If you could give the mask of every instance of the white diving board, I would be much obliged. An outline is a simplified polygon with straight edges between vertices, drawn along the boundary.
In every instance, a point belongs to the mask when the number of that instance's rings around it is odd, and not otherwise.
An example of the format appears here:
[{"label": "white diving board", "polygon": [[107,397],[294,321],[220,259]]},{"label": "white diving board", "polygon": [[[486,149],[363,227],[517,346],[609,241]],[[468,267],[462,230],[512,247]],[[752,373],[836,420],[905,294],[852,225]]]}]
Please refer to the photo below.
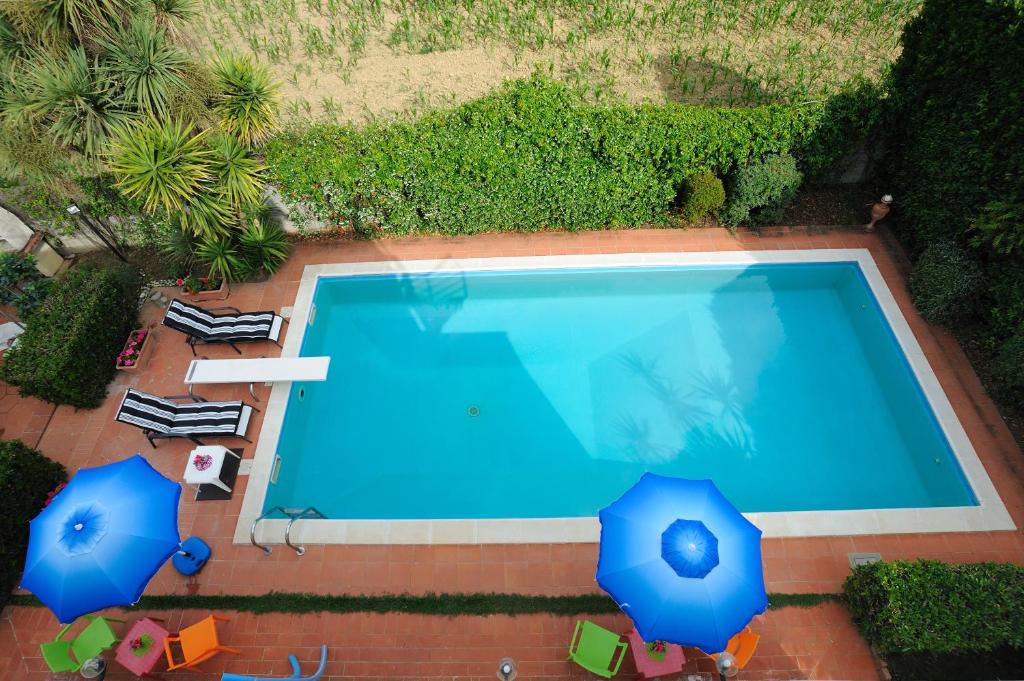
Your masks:
[{"label": "white diving board", "polygon": [[329,356],[318,357],[233,359],[195,359],[191,361],[184,381],[189,387],[189,394],[192,395],[192,386],[200,384],[239,383],[250,383],[249,390],[253,398],[259,401],[253,390],[253,384],[257,382],[281,382],[326,381],[330,360]]}]

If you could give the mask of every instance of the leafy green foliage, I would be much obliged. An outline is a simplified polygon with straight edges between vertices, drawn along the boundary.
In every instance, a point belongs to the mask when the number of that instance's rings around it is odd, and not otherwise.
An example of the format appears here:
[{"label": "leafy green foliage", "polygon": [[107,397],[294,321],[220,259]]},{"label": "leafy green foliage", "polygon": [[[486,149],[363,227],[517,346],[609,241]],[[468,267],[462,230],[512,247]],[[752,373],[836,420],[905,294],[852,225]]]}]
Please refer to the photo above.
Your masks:
[{"label": "leafy green foliage", "polygon": [[1024,161],[1024,90],[1019,64],[1024,63],[1024,3],[1011,0],[963,3],[952,0],[926,0],[919,15],[907,25],[902,39],[903,53],[892,69],[892,114],[889,121],[888,188],[896,197],[897,207],[889,221],[915,258],[940,239],[974,245],[984,281],[957,312],[965,321],[952,329],[978,351],[979,373],[987,379],[988,386],[1010,409],[1024,409],[1024,393],[1007,387],[1020,383],[1011,361],[1019,334],[1024,333],[1024,188],[1020,180]]},{"label": "leafy green foliage", "polygon": [[107,386],[114,373],[114,360],[136,322],[141,282],[139,272],[128,267],[100,269],[86,265],[74,268],[58,282],[41,307],[27,321],[27,327],[16,345],[7,351],[2,369],[4,381],[17,387],[22,396],[35,396],[56,404],[66,404],[79,408],[95,408],[105,400]]},{"label": "leafy green foliage", "polygon": [[211,166],[213,154],[204,143],[204,133],[194,134],[192,126],[178,122],[161,123],[153,119],[124,127],[112,142],[109,167],[118,177],[117,185],[127,197],[142,199],[147,210],[181,211],[198,194],[206,189],[213,181]]},{"label": "leafy green foliage", "polygon": [[278,128],[276,92],[279,87],[273,81],[268,70],[263,65],[257,64],[248,58],[221,55],[213,67],[213,73],[221,89],[214,103],[214,109],[219,115],[222,128],[235,136],[246,145],[253,148],[261,146]]},{"label": "leafy green foliage", "polygon": [[275,273],[280,266],[287,260],[289,252],[289,244],[282,228],[276,223],[260,219],[255,217],[239,235],[239,240],[242,247],[243,257],[249,269],[253,272],[262,271],[269,275]]},{"label": "leafy green foliage", "polygon": [[184,75],[187,65],[187,58],[181,50],[169,43],[163,30],[155,27],[151,19],[139,17],[125,26],[118,25],[107,32],[97,41],[105,51],[103,63],[103,72],[115,85],[115,95],[125,108],[162,119],[168,114],[168,100],[172,93],[185,87]]},{"label": "leafy green foliage", "polygon": [[188,24],[199,12],[196,0],[152,0],[152,14],[157,27],[167,31],[169,35],[180,39]]},{"label": "leafy green foliage", "polygon": [[[144,610],[167,610],[188,609],[261,613],[314,613],[325,612],[340,613],[363,612],[387,613],[393,612],[448,616],[467,615],[529,614],[548,613],[557,615],[616,614],[622,610],[605,594],[592,594],[565,596],[544,596],[507,593],[454,593],[413,595],[405,594],[355,596],[344,594],[324,594],[271,592],[260,595],[144,595],[134,607]],[[808,593],[804,594],[769,594],[769,607],[774,609],[788,607],[811,607],[840,600],[840,593]],[[13,596],[10,603],[20,607],[45,607],[35,596]]]},{"label": "leafy green foliage", "polygon": [[864,637],[881,651],[897,679],[971,679],[1012,678],[1024,662],[1024,568],[1014,565],[991,563],[950,565],[934,561],[913,561],[880,562],[856,568],[844,584],[844,593],[853,618]]},{"label": "leafy green foliage", "polygon": [[211,278],[233,281],[238,279],[243,267],[243,262],[233,241],[227,237],[218,237],[201,242],[196,252],[196,256],[208,265]]},{"label": "leafy green foliage", "polygon": [[725,203],[726,197],[724,186],[721,180],[711,172],[703,172],[687,178],[684,182],[684,200],[681,210],[682,215],[689,223],[694,223],[711,214],[716,214]]},{"label": "leafy green foliage", "polygon": [[915,305],[925,319],[933,323],[948,325],[965,315],[975,303],[975,299],[984,283],[979,263],[950,240],[939,240],[928,247],[918,260],[909,282]]},{"label": "leafy green foliage", "polygon": [[65,31],[75,36],[78,41],[97,28],[107,27],[134,13],[139,4],[139,0],[39,0],[38,5],[49,26],[50,30],[56,32]]},{"label": "leafy green foliage", "polygon": [[213,152],[211,167],[226,199],[238,212],[259,204],[261,200],[266,167],[250,155],[248,149],[234,137],[224,134],[215,134],[208,139]]},{"label": "leafy green foliage", "polygon": [[51,282],[36,269],[34,257],[11,253],[0,253],[0,305],[13,305],[22,321],[28,319],[42,304],[50,290]]},{"label": "leafy green foliage", "polygon": [[273,138],[266,150],[272,178],[288,200],[308,203],[319,218],[335,223],[349,221],[362,234],[432,232],[463,234],[497,230],[514,231],[560,228],[576,230],[638,225],[663,220],[686,177],[708,171],[726,172],[755,158],[810,148],[824,116],[823,108],[774,106],[719,109],[678,105],[592,106],[568,89],[539,77],[511,83],[493,94],[448,111],[431,113],[414,123],[375,124],[363,129],[340,126],[318,126],[302,133],[286,133]]},{"label": "leafy green foliage", "polygon": [[4,511],[0,516],[0,609],[4,606],[19,578],[24,562],[25,551],[27,547],[29,521],[37,515],[43,507],[48,494],[67,478],[66,471],[62,465],[47,458],[38,451],[27,446],[19,440],[0,440],[0,498],[4,498]]},{"label": "leafy green foliage", "polygon": [[1000,345],[989,368],[989,377],[997,397],[1002,399],[1009,403],[1018,404],[1024,403],[1024,325],[1019,325],[1017,331]]},{"label": "leafy green foliage", "polygon": [[729,178],[728,201],[720,216],[724,224],[734,227],[744,224],[754,228],[766,223],[781,220],[782,209],[793,200],[802,180],[795,158],[788,154],[769,155],[763,159],[741,167]]},{"label": "leafy green foliage", "polygon": [[110,82],[101,75],[82,47],[70,49],[58,56],[44,55],[29,63],[29,70],[25,77],[29,87],[20,96],[20,101],[7,103],[6,108],[9,116],[17,120],[26,118],[47,127],[56,140],[89,156],[98,154],[111,131],[129,119],[130,114],[115,101]]}]

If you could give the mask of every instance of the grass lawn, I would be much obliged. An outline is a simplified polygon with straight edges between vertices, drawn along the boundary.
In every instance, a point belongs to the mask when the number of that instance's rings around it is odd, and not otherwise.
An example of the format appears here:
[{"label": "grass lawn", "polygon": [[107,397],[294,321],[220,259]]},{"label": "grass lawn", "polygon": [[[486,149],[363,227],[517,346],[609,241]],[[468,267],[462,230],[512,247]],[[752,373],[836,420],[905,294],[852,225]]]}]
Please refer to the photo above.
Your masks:
[{"label": "grass lawn", "polygon": [[281,85],[287,115],[361,122],[384,116],[406,116],[480,96],[506,79],[523,77],[538,69],[584,90],[596,101],[677,101],[731,105],[804,101],[825,95],[856,76],[875,77],[898,53],[902,25],[920,9],[920,0],[534,0],[202,0],[200,48],[225,47],[252,55],[270,66]]}]

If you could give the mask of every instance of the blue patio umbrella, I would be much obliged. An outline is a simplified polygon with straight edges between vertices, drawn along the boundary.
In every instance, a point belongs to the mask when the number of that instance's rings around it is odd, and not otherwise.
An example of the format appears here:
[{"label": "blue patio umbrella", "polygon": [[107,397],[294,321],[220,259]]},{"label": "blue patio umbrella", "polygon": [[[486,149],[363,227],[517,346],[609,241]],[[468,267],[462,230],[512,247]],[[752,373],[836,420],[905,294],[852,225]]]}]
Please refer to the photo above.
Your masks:
[{"label": "blue patio umbrella", "polygon": [[740,514],[710,480],[687,480],[646,473],[641,480],[610,506],[600,511],[601,535],[597,580],[634,622],[638,633],[646,641],[663,640],[713,653],[724,651],[730,638],[744,628],[755,615],[764,612],[768,604],[761,559],[761,531]]},{"label": "blue patio umbrella", "polygon": [[109,465],[78,471],[68,484],[30,524],[30,538],[21,586],[35,594],[65,624],[82,615],[108,607],[129,605],[138,601],[148,583],[165,561],[180,548],[180,539],[177,524],[178,508],[181,486],[158,473],[140,454]]}]

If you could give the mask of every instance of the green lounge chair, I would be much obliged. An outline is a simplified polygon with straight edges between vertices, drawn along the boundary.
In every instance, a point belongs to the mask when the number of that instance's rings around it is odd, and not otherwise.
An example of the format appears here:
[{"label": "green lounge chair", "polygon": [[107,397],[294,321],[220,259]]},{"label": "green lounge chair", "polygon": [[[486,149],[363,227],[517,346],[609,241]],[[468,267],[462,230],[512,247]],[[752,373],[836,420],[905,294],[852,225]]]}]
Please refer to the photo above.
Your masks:
[{"label": "green lounge chair", "polygon": [[109,624],[110,621],[123,622],[123,620],[86,615],[85,619],[89,620],[89,624],[71,641],[62,640],[74,623],[68,624],[61,629],[54,641],[41,644],[40,649],[44,660],[53,673],[77,672],[84,662],[110,649],[118,640]]},{"label": "green lounge chair", "polygon": [[569,659],[588,671],[605,678],[612,678],[619,670],[628,648],[628,643],[621,640],[621,636],[588,621],[577,621],[569,648]]}]

